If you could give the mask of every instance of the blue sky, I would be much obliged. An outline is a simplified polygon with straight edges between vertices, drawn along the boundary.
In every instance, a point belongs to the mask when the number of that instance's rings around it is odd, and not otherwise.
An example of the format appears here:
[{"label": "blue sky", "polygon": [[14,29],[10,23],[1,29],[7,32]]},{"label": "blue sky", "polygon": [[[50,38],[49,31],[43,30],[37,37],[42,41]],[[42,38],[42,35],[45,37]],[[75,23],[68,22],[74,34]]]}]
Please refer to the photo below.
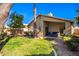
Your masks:
[{"label": "blue sky", "polygon": [[[67,19],[74,20],[74,19],[76,15],[76,11],[79,7],[79,4],[75,3],[37,3],[36,6],[37,13],[36,11],[37,15],[42,14],[46,15],[50,12],[52,12],[55,17],[63,18]],[[24,16],[23,24],[24,22],[24,24],[28,24],[30,21],[31,23],[31,21],[33,18],[33,10],[34,6],[33,3],[15,3],[15,5],[14,3],[10,12],[11,13],[15,11],[19,14],[25,15]]]}]

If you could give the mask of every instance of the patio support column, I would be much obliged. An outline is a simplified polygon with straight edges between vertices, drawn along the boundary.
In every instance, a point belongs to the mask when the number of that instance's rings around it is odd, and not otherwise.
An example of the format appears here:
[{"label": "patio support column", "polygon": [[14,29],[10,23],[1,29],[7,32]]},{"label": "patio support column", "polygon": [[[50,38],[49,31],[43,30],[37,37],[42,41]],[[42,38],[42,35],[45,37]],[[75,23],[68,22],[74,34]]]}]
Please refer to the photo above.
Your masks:
[{"label": "patio support column", "polygon": [[74,31],[74,25],[73,27],[74,24],[72,22],[71,27],[71,35],[73,35]]}]

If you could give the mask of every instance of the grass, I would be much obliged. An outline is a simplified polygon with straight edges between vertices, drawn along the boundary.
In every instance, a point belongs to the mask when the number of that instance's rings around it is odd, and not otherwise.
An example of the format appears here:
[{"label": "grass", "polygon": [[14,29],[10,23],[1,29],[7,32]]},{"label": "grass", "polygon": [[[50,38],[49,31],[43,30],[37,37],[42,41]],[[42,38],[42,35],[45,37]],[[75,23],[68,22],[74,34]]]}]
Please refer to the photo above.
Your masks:
[{"label": "grass", "polygon": [[50,55],[52,51],[52,46],[50,41],[42,39],[26,38],[27,37],[14,37],[10,39],[2,49],[2,51],[1,49],[2,55],[7,56],[26,56],[39,55]]},{"label": "grass", "polygon": [[63,40],[66,41],[72,40],[71,39],[71,37],[69,36],[63,36]]}]

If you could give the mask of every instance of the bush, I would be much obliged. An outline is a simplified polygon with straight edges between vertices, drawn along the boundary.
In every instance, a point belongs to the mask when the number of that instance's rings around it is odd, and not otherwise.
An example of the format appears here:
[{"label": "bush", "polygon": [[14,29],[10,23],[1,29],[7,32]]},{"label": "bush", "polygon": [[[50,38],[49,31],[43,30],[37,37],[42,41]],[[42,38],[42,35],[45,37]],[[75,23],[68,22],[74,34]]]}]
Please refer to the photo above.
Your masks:
[{"label": "bush", "polygon": [[73,39],[65,42],[70,49],[70,50],[75,51],[77,51],[79,47],[79,39]]},{"label": "bush", "polygon": [[71,36],[63,36],[64,41],[68,41],[71,40]]},{"label": "bush", "polygon": [[0,36],[0,40],[2,40],[8,35],[5,33],[1,33]]},{"label": "bush", "polygon": [[28,56],[41,55],[51,55],[52,50],[52,46],[50,41],[42,39],[36,39],[32,38],[28,39],[30,38],[20,37],[14,37],[8,41],[6,45],[2,48],[1,52],[3,52],[3,55],[8,56]]},{"label": "bush", "polygon": [[25,34],[25,36],[32,37],[34,37],[34,32],[29,32],[28,31],[24,32]]}]

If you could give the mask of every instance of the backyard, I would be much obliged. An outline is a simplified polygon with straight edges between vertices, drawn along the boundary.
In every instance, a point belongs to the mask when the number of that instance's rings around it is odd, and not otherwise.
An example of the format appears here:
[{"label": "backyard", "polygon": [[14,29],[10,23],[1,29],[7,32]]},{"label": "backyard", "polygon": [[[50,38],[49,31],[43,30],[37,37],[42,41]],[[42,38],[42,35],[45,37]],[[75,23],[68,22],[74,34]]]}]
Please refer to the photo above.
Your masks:
[{"label": "backyard", "polygon": [[50,39],[52,40],[48,39],[44,39],[36,38],[32,38],[21,36],[16,36],[12,37],[6,37],[2,40],[0,42],[0,55],[3,56],[78,56],[79,54],[79,43],[78,45],[79,41],[78,38],[76,38],[69,36],[63,36],[63,40],[62,38],[57,38],[57,37]]},{"label": "backyard", "polygon": [[[50,11],[50,9],[49,7],[47,11],[46,10],[46,13],[43,13],[44,14],[46,14],[46,15],[39,14],[40,12],[37,12],[37,14],[36,13],[37,7],[36,9],[36,4],[33,5],[35,6],[31,8],[35,8],[34,9],[32,12],[30,8],[27,7],[30,5],[26,4],[14,4],[10,3],[12,4],[2,4],[1,8],[1,12],[2,12],[0,15],[1,17],[0,18],[2,22],[0,22],[0,56],[79,56],[79,10],[76,11],[77,15],[76,16],[74,15],[75,16],[75,20],[73,21],[71,17],[71,20],[66,20],[66,19],[59,16],[61,18],[56,18],[59,17],[55,15],[57,17],[52,17],[55,16],[51,13],[52,11],[53,12],[54,9],[54,13],[58,11],[57,10],[59,10],[59,8],[57,7],[58,9],[56,10],[52,7],[51,8],[52,8],[50,14],[48,11]],[[35,21],[29,23],[27,22],[32,20],[30,20],[32,16],[31,16],[30,16],[33,11],[34,15],[32,15],[36,18],[34,18]],[[50,37],[52,39],[50,40],[51,39],[42,38],[42,39],[40,38],[44,36],[43,34],[45,34],[46,37]],[[69,14],[71,14],[68,18],[71,16],[73,16],[72,13],[74,11],[71,11],[72,9],[72,7],[70,11],[71,13]],[[23,10],[19,9],[19,5],[23,5],[21,6],[20,7],[20,8],[24,8]],[[66,16],[68,16],[67,14],[65,15],[64,13],[62,14],[58,14],[62,16],[63,14]],[[45,6],[49,6],[51,4],[46,4]],[[51,6],[57,6],[56,5],[58,4],[54,5],[52,3]],[[77,26],[74,26],[75,22],[76,21]],[[66,8],[64,12],[68,12],[66,11],[67,7],[64,7]],[[11,9],[11,13],[9,15],[9,13]],[[68,7],[71,6],[73,5],[69,5]],[[64,6],[63,4],[60,6]],[[47,9],[43,7],[45,10]],[[40,20],[44,19],[43,20],[43,21]],[[14,5],[13,7],[11,6]],[[17,12],[20,11],[19,13]],[[28,20],[26,21],[23,20]],[[36,15],[38,14],[38,16]],[[41,4],[40,5],[41,7]],[[16,6],[18,7],[15,7]],[[7,21],[8,20],[10,21]],[[44,33],[45,32],[47,33]],[[60,35],[61,34],[63,35]]]}]

